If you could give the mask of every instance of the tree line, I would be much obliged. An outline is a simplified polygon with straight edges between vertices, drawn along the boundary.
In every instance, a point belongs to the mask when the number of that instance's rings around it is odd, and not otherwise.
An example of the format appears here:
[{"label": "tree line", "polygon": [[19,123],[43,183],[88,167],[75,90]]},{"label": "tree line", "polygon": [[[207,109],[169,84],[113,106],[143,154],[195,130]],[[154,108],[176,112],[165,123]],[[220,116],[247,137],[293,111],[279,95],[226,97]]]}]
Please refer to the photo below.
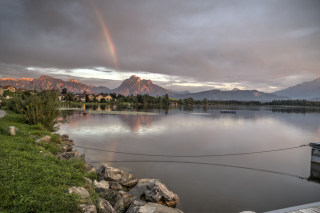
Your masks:
[{"label": "tree line", "polygon": [[[147,94],[139,95],[141,94],[133,95],[133,94],[125,96],[125,95],[114,93],[99,93],[102,95],[109,95],[112,97],[113,101],[131,103],[135,104],[154,105],[169,105],[171,101],[180,105],[234,105],[255,106],[259,106],[274,105],[278,106],[282,105],[291,106],[320,106],[320,101],[309,101],[304,99],[302,100],[275,100],[267,102],[253,101],[248,101],[226,100],[208,100],[206,97],[202,100],[196,100],[191,97],[182,99],[176,99],[170,98],[168,94],[160,96],[151,96]],[[67,92],[67,90],[63,89],[61,94],[64,94],[64,100],[72,102],[74,101],[78,101],[75,95],[71,92]],[[99,102],[95,97],[90,101],[88,94],[85,97],[85,102],[98,103],[109,103],[105,98],[101,98]]]}]

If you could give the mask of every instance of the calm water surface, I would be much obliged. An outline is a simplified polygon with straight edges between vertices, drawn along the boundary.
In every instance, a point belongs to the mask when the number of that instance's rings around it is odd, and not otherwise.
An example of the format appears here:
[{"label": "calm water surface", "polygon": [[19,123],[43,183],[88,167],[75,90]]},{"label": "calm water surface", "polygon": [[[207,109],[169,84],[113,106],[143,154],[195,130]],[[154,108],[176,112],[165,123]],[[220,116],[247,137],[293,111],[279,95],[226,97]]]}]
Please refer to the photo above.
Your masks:
[{"label": "calm water surface", "polygon": [[[320,111],[290,108],[250,107],[223,107],[236,110],[237,114],[220,114],[220,108],[212,106],[190,106],[186,107],[154,108],[137,109],[143,111],[158,113],[154,115],[116,115],[83,113],[75,111],[68,116],[70,122],[60,125],[60,133],[69,135],[76,145],[108,150],[138,153],[173,155],[203,155],[250,152],[279,149],[298,146],[312,142],[320,142]],[[310,147],[305,147],[284,151],[246,155],[217,157],[185,157],[181,158],[167,157],[139,156],[109,153],[77,148],[80,153],[85,152],[87,162],[93,162],[96,167],[105,161],[144,161],[142,162],[110,162],[106,164],[128,171],[138,178],[153,178],[160,179],[171,190],[179,195],[180,199],[179,208],[186,212],[238,212],[248,210],[259,212],[273,210],[320,201],[320,184],[300,178],[310,176]],[[149,162],[151,161],[177,161],[206,163],[220,165],[206,165],[189,163],[167,162]],[[110,110],[110,107],[100,106],[90,110]]]}]

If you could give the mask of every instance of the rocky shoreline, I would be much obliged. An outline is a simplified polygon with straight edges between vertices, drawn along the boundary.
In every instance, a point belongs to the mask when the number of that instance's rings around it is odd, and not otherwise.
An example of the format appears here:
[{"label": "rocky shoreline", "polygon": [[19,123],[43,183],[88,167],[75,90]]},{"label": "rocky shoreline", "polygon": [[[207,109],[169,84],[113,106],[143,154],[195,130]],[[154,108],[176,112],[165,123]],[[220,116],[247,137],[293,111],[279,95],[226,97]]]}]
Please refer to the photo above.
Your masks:
[{"label": "rocky shoreline", "polygon": [[[79,207],[83,213],[115,213],[119,212],[124,213],[158,213],[162,212],[175,213],[182,213],[182,211],[175,208],[179,200],[178,195],[167,189],[167,187],[157,179],[138,179],[131,174],[119,169],[103,164],[96,170],[90,163],[85,163],[86,173],[96,173],[97,179],[84,178],[89,189],[93,189],[98,196],[97,202],[93,202],[87,189],[75,186],[67,189],[66,193],[71,194],[76,194],[81,197]],[[62,152],[56,155],[57,158],[61,160],[66,160],[77,159],[85,161],[85,156],[80,154],[76,151],[71,151],[74,144],[72,140],[70,140],[68,135],[60,135]],[[38,143],[42,142],[46,143],[50,143],[51,138],[48,135],[35,141]]]}]

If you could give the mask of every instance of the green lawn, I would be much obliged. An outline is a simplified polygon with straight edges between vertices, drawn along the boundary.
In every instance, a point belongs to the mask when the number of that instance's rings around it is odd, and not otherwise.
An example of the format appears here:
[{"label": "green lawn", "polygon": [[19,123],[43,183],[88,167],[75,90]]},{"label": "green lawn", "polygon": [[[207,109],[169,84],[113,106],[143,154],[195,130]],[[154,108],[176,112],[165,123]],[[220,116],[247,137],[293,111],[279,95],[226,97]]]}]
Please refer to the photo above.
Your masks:
[{"label": "green lawn", "polygon": [[57,145],[59,141],[58,137],[53,136],[56,142],[49,145],[40,146],[35,143],[35,139],[31,137],[19,132],[14,136],[9,136],[8,129],[9,126],[14,126],[26,133],[38,136],[46,134],[51,134],[38,125],[28,125],[23,123],[23,119],[21,115],[16,114],[11,111],[7,111],[7,115],[0,119],[0,208],[0,212],[78,212],[77,205],[78,201],[78,197],[65,194],[66,189],[73,186],[85,186],[84,175],[85,177],[85,170],[83,161],[77,160],[66,161],[64,160],[58,160],[48,151],[58,151]]}]

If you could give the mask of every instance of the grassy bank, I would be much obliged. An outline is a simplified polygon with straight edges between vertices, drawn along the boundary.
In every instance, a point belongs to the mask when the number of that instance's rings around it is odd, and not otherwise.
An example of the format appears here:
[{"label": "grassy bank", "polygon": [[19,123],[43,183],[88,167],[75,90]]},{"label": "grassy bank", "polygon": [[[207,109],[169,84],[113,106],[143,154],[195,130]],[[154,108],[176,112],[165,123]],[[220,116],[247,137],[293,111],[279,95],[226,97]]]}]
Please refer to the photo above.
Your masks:
[{"label": "grassy bank", "polygon": [[[77,205],[79,201],[78,197],[74,195],[66,195],[65,190],[73,186],[85,186],[88,190],[84,178],[85,174],[84,162],[80,160],[58,160],[52,153],[58,152],[60,140],[56,135],[52,135],[40,125],[28,125],[23,122],[23,117],[7,109],[7,115],[0,119],[0,163],[1,167],[0,172],[0,212],[78,212]],[[26,133],[39,137],[45,135],[51,135],[53,139],[49,145],[45,144],[37,145],[34,138],[19,132],[14,136],[9,135],[8,130],[8,126],[13,126]],[[90,193],[94,193],[90,189]]]}]

